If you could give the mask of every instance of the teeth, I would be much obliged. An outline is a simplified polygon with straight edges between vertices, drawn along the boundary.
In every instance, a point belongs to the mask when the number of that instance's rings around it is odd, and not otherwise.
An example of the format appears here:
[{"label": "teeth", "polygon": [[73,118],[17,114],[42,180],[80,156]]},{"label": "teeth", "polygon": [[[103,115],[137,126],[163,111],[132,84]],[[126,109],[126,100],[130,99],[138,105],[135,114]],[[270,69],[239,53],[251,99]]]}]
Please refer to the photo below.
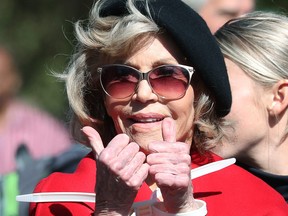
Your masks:
[{"label": "teeth", "polygon": [[163,119],[138,119],[134,121],[144,123],[150,123],[160,121]]}]

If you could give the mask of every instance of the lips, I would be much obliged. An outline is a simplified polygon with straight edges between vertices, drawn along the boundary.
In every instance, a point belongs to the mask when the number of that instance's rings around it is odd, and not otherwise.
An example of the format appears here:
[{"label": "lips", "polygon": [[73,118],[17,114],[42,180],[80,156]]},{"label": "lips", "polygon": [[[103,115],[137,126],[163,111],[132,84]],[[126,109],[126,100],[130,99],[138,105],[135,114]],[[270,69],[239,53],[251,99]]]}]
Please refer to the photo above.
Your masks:
[{"label": "lips", "polygon": [[139,114],[133,115],[128,119],[135,123],[153,123],[162,121],[165,117],[164,115],[153,113],[141,113],[143,114]]},{"label": "lips", "polygon": [[158,122],[163,120],[163,118],[161,119],[129,119],[136,123],[149,123]]}]

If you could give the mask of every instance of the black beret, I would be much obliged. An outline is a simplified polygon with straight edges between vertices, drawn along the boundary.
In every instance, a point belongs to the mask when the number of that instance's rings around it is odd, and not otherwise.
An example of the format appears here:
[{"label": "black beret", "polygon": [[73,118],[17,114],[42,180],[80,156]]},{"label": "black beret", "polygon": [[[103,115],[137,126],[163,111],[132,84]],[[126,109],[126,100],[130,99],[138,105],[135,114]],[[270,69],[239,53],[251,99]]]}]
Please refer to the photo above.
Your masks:
[{"label": "black beret", "polygon": [[[231,107],[232,99],[229,81],[223,56],[214,37],[210,31],[205,21],[191,8],[180,0],[150,0],[149,3],[150,12],[153,20],[162,28],[166,29],[187,58],[188,62],[191,64],[215,97],[216,101],[216,109],[218,116],[222,117],[228,114]],[[105,3],[106,4],[101,13],[103,17],[112,15],[117,16],[121,16],[128,13],[126,6],[126,0],[110,0]],[[145,15],[147,15],[143,1],[136,1],[137,8]]]}]

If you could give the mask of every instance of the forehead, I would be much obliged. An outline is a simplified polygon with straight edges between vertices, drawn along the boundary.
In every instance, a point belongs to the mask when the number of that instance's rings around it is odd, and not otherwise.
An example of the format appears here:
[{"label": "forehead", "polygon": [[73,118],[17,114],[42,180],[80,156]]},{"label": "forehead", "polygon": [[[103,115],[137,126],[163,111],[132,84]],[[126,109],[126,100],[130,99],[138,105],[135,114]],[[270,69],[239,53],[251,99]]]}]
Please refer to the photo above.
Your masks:
[{"label": "forehead", "polygon": [[[256,89],[260,89],[258,88],[254,89],[254,88],[259,85],[247,74],[235,63],[229,59],[225,58],[225,63],[227,67],[227,69],[230,85],[233,93],[240,91],[246,91],[256,92]],[[252,91],[251,91],[251,87],[254,90]]]},{"label": "forehead", "polygon": [[223,7],[228,8],[236,8],[243,3],[243,0],[209,0],[211,1],[207,1],[215,6]]},{"label": "forehead", "polygon": [[130,47],[131,48],[121,55],[117,56],[111,56],[109,59],[109,63],[123,63],[132,61],[134,59],[141,59],[142,62],[149,61],[157,61],[161,62],[161,60],[168,61],[176,61],[183,64],[185,63],[185,56],[174,41],[169,36],[165,35],[159,35],[155,36],[146,37],[144,41],[140,39]]},{"label": "forehead", "polygon": [[209,2],[212,6],[213,4],[214,9],[218,10],[223,13],[225,14],[225,13],[233,15],[238,16],[241,14],[246,13],[252,10],[253,10],[255,4],[255,0],[210,0]]}]

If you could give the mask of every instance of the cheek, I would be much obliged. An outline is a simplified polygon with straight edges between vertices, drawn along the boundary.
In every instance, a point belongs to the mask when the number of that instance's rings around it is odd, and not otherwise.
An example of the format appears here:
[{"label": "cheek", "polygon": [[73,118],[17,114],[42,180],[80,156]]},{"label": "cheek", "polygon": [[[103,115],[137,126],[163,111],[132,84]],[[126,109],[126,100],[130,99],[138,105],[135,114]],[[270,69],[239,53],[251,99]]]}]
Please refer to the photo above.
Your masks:
[{"label": "cheek", "polygon": [[106,98],[105,103],[105,107],[108,115],[113,119],[113,118],[116,114],[117,113],[117,109],[116,108],[110,100]]},{"label": "cheek", "polygon": [[251,137],[255,136],[255,132],[259,130],[264,131],[266,126],[265,119],[266,119],[265,115],[265,110],[261,101],[261,96],[252,95],[253,90],[251,90],[250,93],[246,93],[238,94],[234,96],[235,100],[232,104],[231,111],[227,117],[227,119],[234,121],[234,126],[235,132],[238,137],[242,137],[244,139],[250,139],[247,137]]},{"label": "cheek", "polygon": [[121,133],[124,132],[123,122],[121,118],[121,113],[123,109],[123,106],[119,104],[118,104],[112,100],[108,98],[108,100],[106,97],[105,105],[107,113],[112,119],[114,123],[115,128],[117,133]]},{"label": "cheek", "polygon": [[194,93],[193,91],[188,89],[186,95],[181,99],[173,102],[173,103],[167,105],[172,113],[172,116],[175,120],[177,131],[177,139],[180,141],[184,141],[185,143],[187,140],[190,144],[190,140],[192,140],[192,132],[194,117]]},{"label": "cheek", "polygon": [[254,90],[250,88],[245,88],[248,90],[244,90],[238,91],[240,90],[233,90],[232,88],[232,95],[233,99],[232,103],[231,110],[227,117],[232,118],[242,118],[240,119],[252,117],[251,118],[259,113],[261,107],[260,106],[259,102],[256,101],[260,98],[256,95],[252,93],[256,92]]}]

